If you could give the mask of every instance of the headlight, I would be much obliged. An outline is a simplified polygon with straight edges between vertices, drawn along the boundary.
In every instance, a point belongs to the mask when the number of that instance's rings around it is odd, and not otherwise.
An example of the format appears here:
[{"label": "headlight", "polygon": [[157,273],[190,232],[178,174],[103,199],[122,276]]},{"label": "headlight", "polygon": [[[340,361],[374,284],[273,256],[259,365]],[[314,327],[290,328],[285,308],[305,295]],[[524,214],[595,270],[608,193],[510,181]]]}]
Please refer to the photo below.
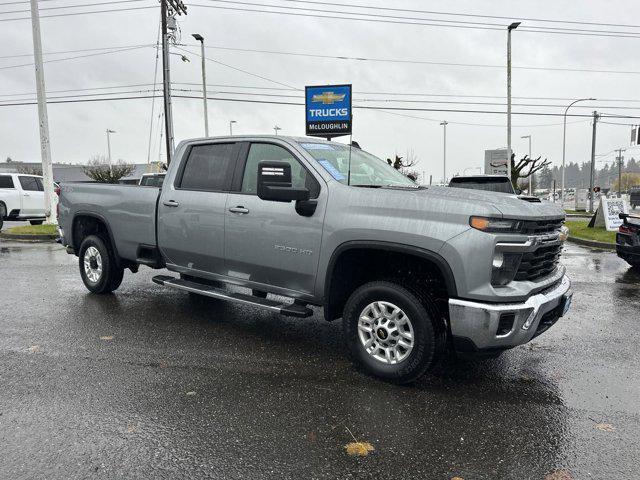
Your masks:
[{"label": "headlight", "polygon": [[522,221],[520,220],[503,219],[472,216],[469,221],[470,226],[478,230],[494,233],[517,233],[521,231],[522,227]]}]

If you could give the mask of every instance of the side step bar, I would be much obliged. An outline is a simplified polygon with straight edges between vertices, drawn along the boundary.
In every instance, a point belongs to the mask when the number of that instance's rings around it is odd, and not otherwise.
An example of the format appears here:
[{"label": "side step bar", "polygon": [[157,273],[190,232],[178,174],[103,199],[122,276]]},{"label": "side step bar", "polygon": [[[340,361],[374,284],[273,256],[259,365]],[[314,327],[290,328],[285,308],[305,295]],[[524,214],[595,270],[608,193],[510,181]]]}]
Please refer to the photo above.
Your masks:
[{"label": "side step bar", "polygon": [[153,276],[152,281],[157,284],[189,292],[191,292],[215,298],[254,306],[270,310],[283,315],[302,318],[310,317],[314,312],[309,308],[301,304],[293,303],[289,304],[235,292],[230,292],[219,288],[165,275]]}]

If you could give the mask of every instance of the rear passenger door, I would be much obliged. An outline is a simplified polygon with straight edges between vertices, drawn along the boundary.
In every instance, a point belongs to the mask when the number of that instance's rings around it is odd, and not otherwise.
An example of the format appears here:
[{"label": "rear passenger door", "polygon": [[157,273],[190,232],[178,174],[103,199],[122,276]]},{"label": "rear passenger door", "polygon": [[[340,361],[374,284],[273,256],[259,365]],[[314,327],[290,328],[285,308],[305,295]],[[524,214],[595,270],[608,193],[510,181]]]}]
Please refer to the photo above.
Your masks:
[{"label": "rear passenger door", "polygon": [[44,217],[44,191],[42,182],[39,177],[26,175],[20,175],[18,178],[22,189],[21,196],[22,198],[20,216],[39,216]]},{"label": "rear passenger door", "polygon": [[164,183],[158,206],[158,244],[168,263],[175,265],[184,271],[190,270],[218,274],[222,273],[224,265],[224,229],[226,201],[238,153],[238,143],[233,142],[195,144],[187,148],[174,179]]}]

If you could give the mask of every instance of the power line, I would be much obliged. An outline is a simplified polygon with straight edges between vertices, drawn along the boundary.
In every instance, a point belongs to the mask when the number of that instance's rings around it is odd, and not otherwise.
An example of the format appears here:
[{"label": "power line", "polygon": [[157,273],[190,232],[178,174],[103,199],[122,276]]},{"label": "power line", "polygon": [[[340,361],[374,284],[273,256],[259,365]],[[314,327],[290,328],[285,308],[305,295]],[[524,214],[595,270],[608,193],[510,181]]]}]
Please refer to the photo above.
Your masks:
[{"label": "power line", "polygon": [[[72,16],[81,15],[91,14],[106,13],[111,13],[129,11],[133,11],[159,8],[156,6],[142,6],[140,7],[131,7],[116,9],[102,10],[98,10],[82,12],[73,12],[56,14],[46,15],[41,15],[40,18],[52,18]],[[30,20],[32,17],[17,17],[15,18],[1,18],[0,22],[14,21],[25,20]]]},{"label": "power line", "polygon": [[[128,45],[108,47],[103,47],[89,48],[69,50],[46,52],[43,53],[44,56],[71,53],[89,52],[96,51],[100,51],[118,49],[125,49],[135,47],[151,47],[156,45],[154,44],[139,44],[137,45]],[[34,53],[30,52],[31,53],[18,54],[6,55],[0,56],[0,59],[14,58],[27,57],[32,57]]]},{"label": "power line", "polygon": [[[118,53],[128,51],[144,48],[148,46],[138,46],[132,47],[94,53],[69,57],[66,57],[55,59],[44,60],[43,63],[51,63],[64,61],[82,58],[97,56],[114,53]],[[30,63],[20,64],[16,65],[12,65],[0,67],[0,70],[29,66],[33,66],[35,64],[32,62]]]},{"label": "power line", "polygon": [[[193,4],[189,6],[227,10],[274,14],[303,17],[336,19],[343,20],[351,20],[380,23],[457,28],[504,31],[504,25],[493,26],[476,22],[443,23],[444,20],[413,17],[399,17],[371,14],[367,14],[339,11],[320,10],[300,7],[286,7],[269,4],[252,4],[258,6],[272,8],[302,10],[302,12],[279,11],[219,5],[212,5]],[[571,35],[628,38],[640,38],[640,35],[629,32],[597,33],[597,31],[579,30],[566,31],[562,30],[541,30],[529,29],[525,27],[518,30],[524,32]],[[208,0],[212,2],[227,2],[242,5],[253,5],[249,2],[231,2],[227,0]],[[302,13],[304,12],[319,12],[317,13]]]},{"label": "power line", "polygon": [[[617,24],[581,21],[564,20],[529,18],[514,16],[502,16],[448,12],[421,10],[384,7],[363,5],[349,5],[350,7],[355,8],[394,11],[402,11],[412,13],[418,13],[442,15],[453,16],[460,16],[478,18],[486,18],[506,20],[510,22],[515,20],[539,22],[544,23],[558,23],[603,26],[623,27],[636,28],[640,28],[640,25],[622,24]],[[340,4],[322,1],[300,0],[280,0],[286,2],[330,5],[335,6]]]},{"label": "power line", "polygon": [[[54,10],[74,8],[84,8],[88,7],[97,6],[117,4],[137,2],[147,2],[150,0],[112,0],[110,1],[103,2],[84,4],[78,4],[72,5],[58,6],[39,8],[39,11]],[[25,10],[1,11],[0,15],[8,14],[23,13],[29,13],[31,9],[23,9]]]}]

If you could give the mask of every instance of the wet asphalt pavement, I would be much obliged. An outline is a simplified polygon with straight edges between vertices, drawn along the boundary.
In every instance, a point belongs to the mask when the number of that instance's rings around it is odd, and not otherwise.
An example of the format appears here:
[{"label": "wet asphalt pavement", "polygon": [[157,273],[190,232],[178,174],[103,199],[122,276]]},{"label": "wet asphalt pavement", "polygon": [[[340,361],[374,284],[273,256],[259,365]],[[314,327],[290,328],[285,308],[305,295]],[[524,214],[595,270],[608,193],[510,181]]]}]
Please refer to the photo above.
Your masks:
[{"label": "wet asphalt pavement", "polygon": [[[0,243],[0,479],[148,478],[293,479],[321,478],[540,479],[555,471],[555,479],[640,479],[640,278],[613,254],[568,246],[564,258],[574,285],[574,301],[570,314],[542,336],[491,361],[456,363],[408,388],[389,385],[358,373],[343,354],[340,323],[326,323],[319,315],[304,320],[281,317],[261,310],[208,300],[198,301],[150,282],[155,272],[145,268],[135,275],[127,272],[122,286],[114,296],[89,295],[79,277],[76,258],[66,254],[59,245]],[[370,442],[376,450],[367,457],[348,457],[343,446],[352,441],[351,433],[360,441]]]}]

